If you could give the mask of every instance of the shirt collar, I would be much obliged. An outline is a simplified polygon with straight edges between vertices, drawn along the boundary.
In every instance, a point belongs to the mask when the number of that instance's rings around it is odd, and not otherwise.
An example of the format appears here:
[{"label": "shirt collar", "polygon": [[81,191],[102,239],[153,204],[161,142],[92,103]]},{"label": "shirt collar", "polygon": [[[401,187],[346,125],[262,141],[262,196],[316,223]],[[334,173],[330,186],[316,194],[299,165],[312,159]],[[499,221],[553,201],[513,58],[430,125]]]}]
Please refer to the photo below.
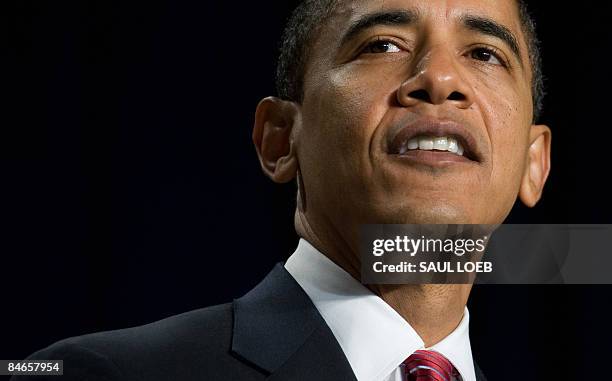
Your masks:
[{"label": "shirt collar", "polygon": [[[396,369],[405,359],[417,350],[424,348],[424,343],[415,330],[389,305],[320,252],[304,239],[300,239],[297,249],[287,260],[285,267],[309,297],[331,330],[347,358],[358,381],[378,381],[383,379]],[[460,373],[465,381],[475,381],[475,374],[469,339],[469,314],[466,307],[463,319],[459,325],[450,335],[429,349],[438,351],[450,360]]]}]

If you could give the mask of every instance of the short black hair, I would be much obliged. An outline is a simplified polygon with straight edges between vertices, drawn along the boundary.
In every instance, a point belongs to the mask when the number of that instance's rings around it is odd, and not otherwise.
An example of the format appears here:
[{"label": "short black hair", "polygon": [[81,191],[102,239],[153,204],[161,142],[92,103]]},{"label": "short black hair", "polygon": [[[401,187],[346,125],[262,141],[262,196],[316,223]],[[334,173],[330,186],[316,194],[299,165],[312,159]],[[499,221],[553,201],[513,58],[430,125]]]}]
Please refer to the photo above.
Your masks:
[{"label": "short black hair", "polygon": [[[280,98],[300,103],[303,101],[304,79],[306,67],[309,57],[309,50],[319,33],[321,27],[334,10],[338,0],[304,0],[293,11],[287,23],[281,40],[279,57],[277,62],[276,83],[277,93]],[[532,72],[532,97],[534,113],[533,118],[534,122],[538,120],[541,114],[545,92],[539,41],[536,34],[535,22],[528,9],[526,2],[522,0],[517,0],[521,25],[526,39]]]}]

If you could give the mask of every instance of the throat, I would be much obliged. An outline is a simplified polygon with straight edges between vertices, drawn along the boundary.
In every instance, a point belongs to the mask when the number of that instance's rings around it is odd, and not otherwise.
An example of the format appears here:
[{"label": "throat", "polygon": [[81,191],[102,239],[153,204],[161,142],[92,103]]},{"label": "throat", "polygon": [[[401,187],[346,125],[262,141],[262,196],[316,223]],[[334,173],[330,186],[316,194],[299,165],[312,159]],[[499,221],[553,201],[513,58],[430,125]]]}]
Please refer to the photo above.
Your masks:
[{"label": "throat", "polygon": [[457,285],[450,284],[448,285],[370,285],[370,289],[378,295],[409,323],[425,343],[425,347],[431,347],[442,340],[455,330],[463,318],[466,304],[472,285],[461,284]]}]

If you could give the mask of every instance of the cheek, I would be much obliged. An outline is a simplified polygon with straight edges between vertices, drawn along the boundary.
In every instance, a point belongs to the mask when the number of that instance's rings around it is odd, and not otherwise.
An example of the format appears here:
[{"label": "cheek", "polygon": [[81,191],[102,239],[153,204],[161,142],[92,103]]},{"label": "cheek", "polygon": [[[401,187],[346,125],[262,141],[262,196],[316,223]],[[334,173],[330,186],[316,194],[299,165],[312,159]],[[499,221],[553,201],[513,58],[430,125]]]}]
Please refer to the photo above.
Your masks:
[{"label": "cheek", "polygon": [[510,207],[515,201],[522,178],[529,138],[529,128],[531,124],[531,111],[530,102],[525,101],[525,94],[509,86],[498,83],[496,87],[481,81],[478,99],[483,100],[479,104],[490,141],[491,151],[491,176],[488,196],[492,202],[502,202]]},{"label": "cheek", "polygon": [[371,178],[370,148],[375,142],[376,131],[388,109],[388,92],[386,83],[377,76],[361,74],[356,70],[332,70],[310,82],[306,89],[303,106],[305,140],[303,142],[306,150],[318,152],[315,160],[325,167],[324,171],[335,177],[337,182],[346,181],[356,182]]},{"label": "cheek", "polygon": [[349,67],[342,70],[328,72],[321,80],[322,84],[313,98],[317,100],[320,108],[328,110],[328,116],[333,118],[337,124],[349,127],[349,133],[368,135],[379,123],[386,110],[387,95],[388,91],[385,84],[381,82],[381,77],[366,71],[353,70]]}]

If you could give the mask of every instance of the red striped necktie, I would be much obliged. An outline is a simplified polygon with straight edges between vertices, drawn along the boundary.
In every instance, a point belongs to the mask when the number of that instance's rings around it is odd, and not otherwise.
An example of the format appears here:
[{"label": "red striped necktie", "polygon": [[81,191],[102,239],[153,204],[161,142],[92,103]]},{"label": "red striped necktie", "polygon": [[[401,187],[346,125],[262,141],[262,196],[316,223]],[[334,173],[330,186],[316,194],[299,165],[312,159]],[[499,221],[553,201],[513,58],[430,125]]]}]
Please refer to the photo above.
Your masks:
[{"label": "red striped necktie", "polygon": [[418,350],[406,359],[403,364],[407,381],[454,381],[460,379],[458,372],[446,357],[435,351],[422,350]]}]

